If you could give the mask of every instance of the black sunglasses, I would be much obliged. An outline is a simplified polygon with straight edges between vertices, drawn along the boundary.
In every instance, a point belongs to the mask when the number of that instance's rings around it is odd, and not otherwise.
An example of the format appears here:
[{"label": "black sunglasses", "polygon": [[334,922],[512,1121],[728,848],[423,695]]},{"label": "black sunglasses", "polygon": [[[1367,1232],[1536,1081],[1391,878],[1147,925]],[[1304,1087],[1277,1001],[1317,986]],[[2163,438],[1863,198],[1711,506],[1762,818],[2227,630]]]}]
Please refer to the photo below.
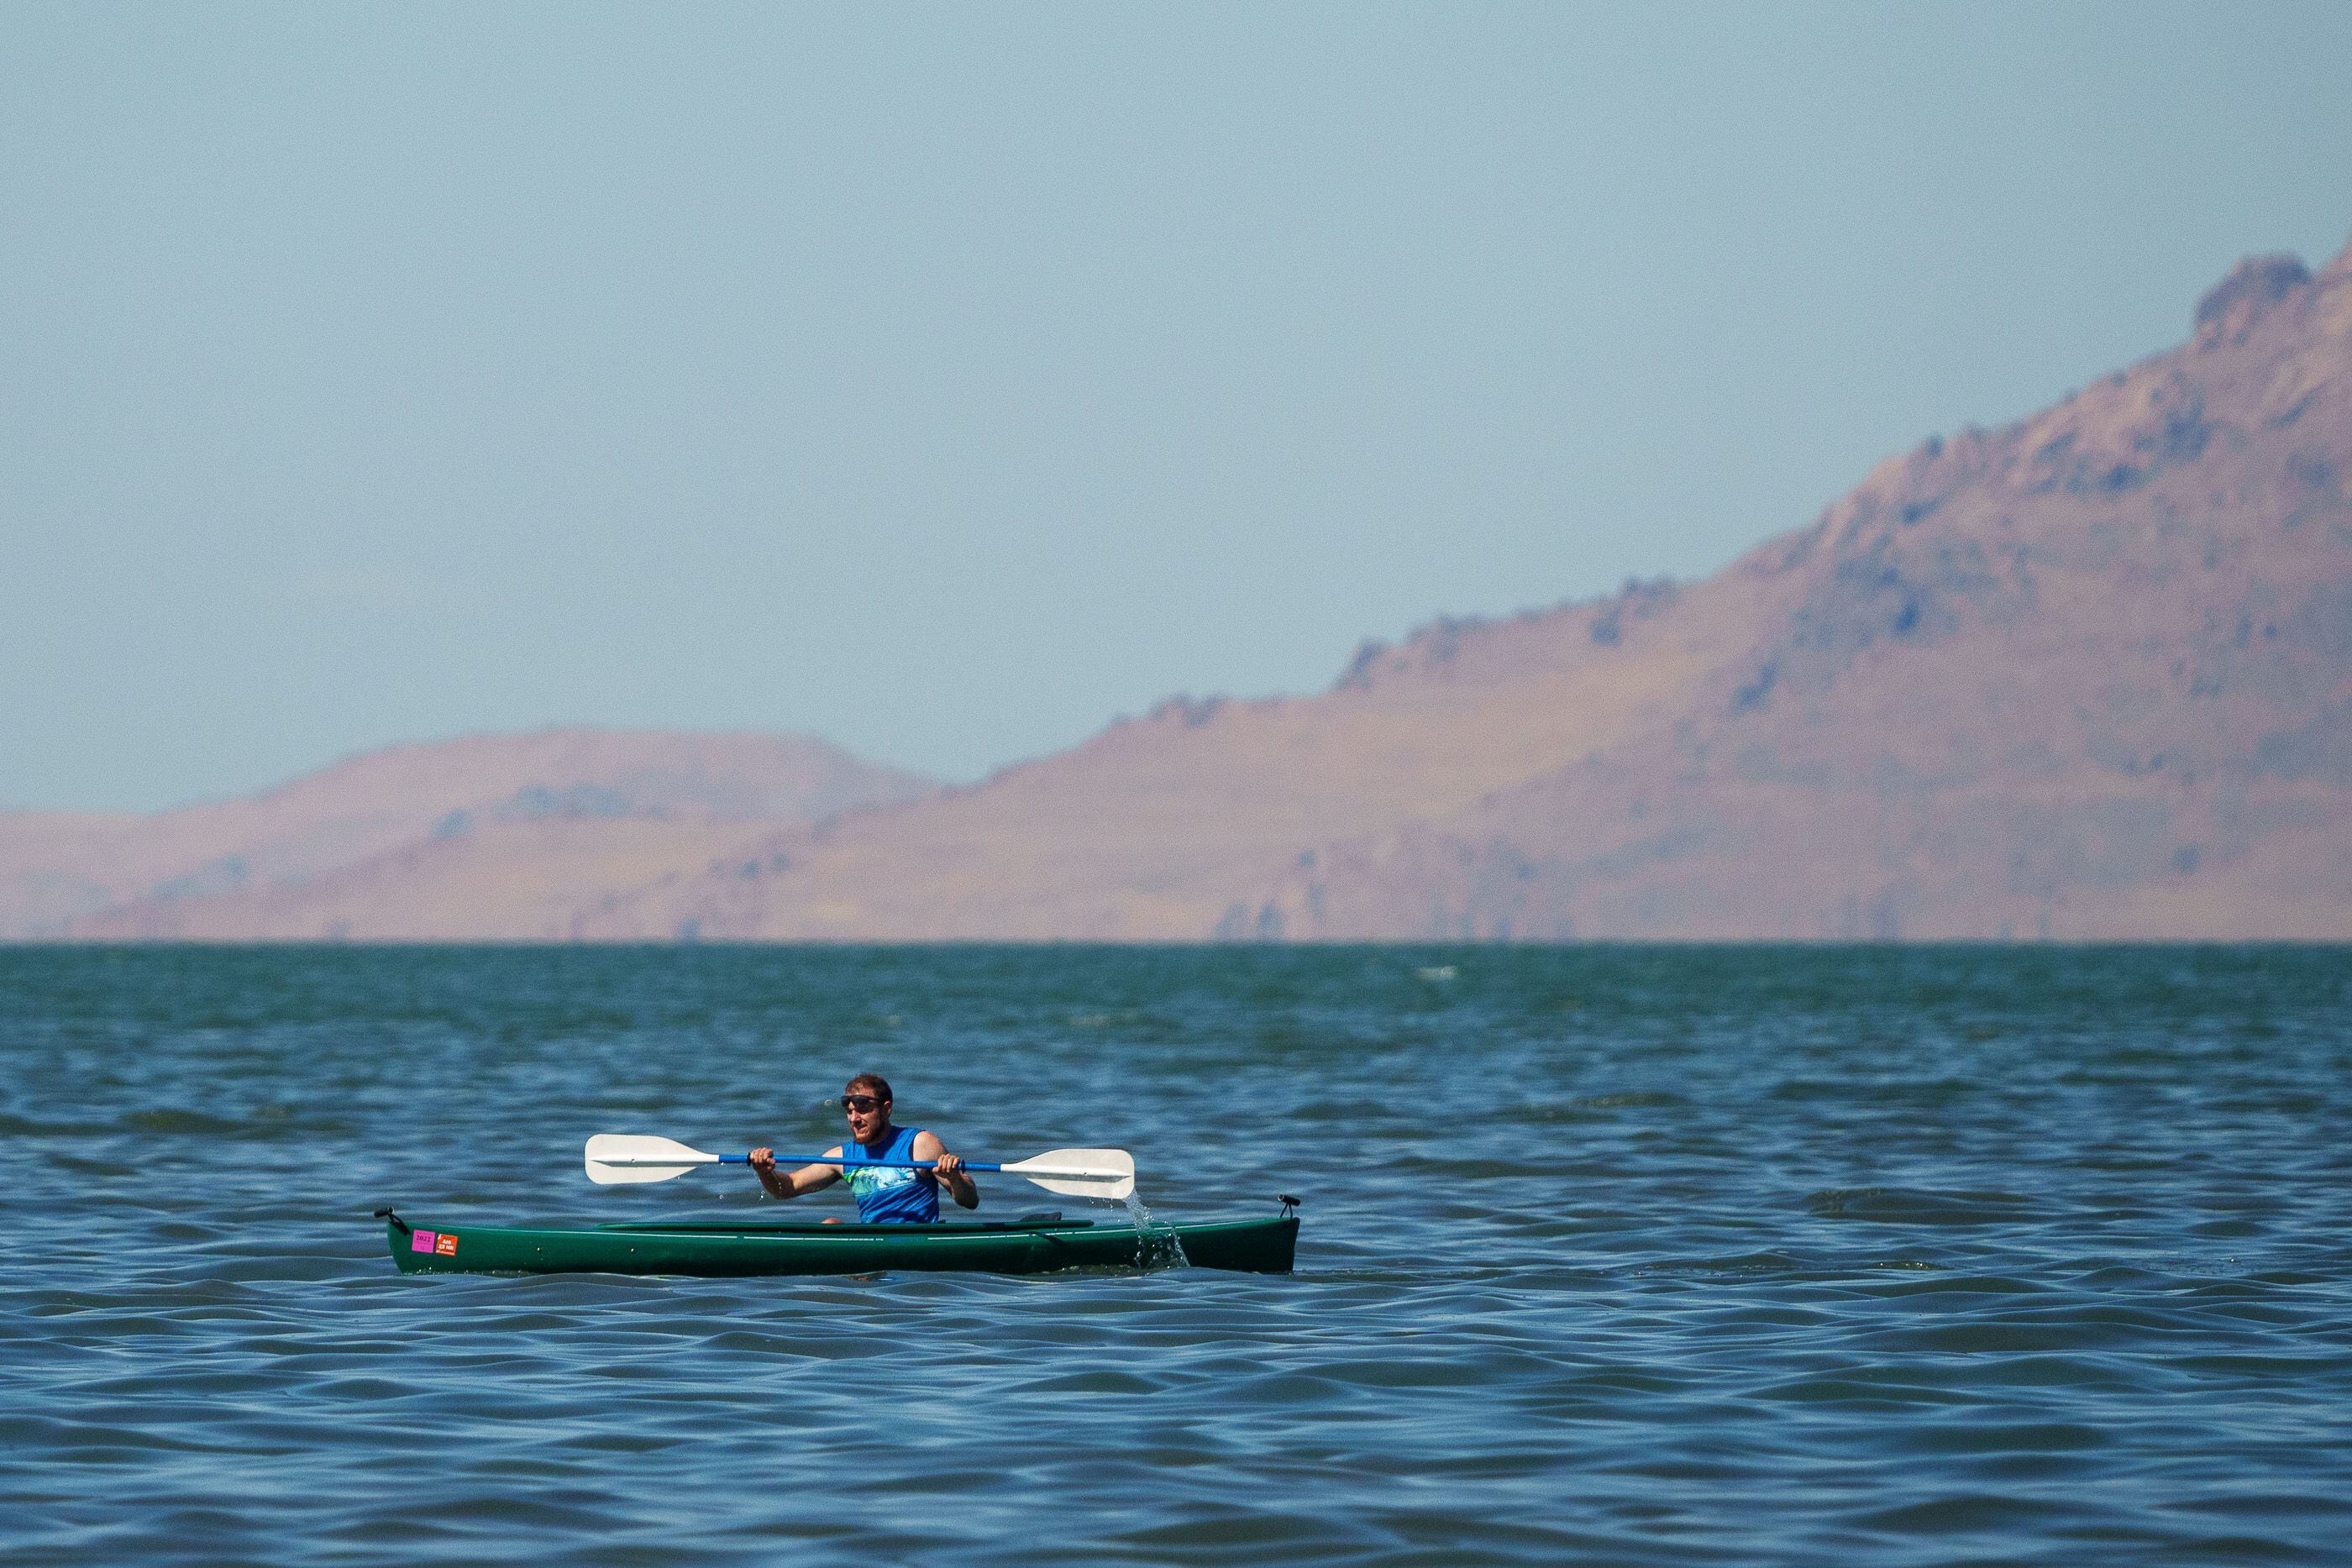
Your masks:
[{"label": "black sunglasses", "polygon": [[884,1102],[873,1096],[844,1094],[841,1098],[840,1103],[845,1112],[869,1113],[878,1108]]}]

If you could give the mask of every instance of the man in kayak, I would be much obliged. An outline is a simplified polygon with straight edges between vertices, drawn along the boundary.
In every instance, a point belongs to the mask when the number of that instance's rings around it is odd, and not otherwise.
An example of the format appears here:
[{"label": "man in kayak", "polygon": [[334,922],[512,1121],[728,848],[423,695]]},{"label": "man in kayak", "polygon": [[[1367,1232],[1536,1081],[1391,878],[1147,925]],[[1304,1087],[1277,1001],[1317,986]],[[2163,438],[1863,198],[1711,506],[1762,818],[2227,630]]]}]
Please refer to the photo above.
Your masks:
[{"label": "man in kayak", "polygon": [[[858,1204],[860,1220],[870,1223],[931,1223],[940,1218],[939,1188],[943,1184],[961,1208],[977,1207],[979,1190],[960,1159],[932,1132],[895,1128],[891,1122],[892,1092],[887,1081],[875,1073],[861,1073],[849,1080],[840,1102],[848,1120],[850,1137],[825,1154],[845,1163],[811,1165],[788,1173],[777,1170],[772,1147],[752,1149],[748,1161],[768,1194],[786,1200],[846,1180]],[[887,1168],[877,1162],[902,1162],[937,1161],[935,1171]]]}]

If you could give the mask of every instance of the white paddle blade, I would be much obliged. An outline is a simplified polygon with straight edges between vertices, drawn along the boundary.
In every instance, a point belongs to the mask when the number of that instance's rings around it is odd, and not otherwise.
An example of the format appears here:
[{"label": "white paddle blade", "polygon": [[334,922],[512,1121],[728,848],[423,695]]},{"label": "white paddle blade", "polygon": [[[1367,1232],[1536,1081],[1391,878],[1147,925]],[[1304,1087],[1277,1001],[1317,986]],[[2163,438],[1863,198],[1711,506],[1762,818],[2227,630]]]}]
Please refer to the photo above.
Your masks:
[{"label": "white paddle blade", "polygon": [[598,1185],[622,1185],[657,1182],[673,1178],[698,1166],[719,1163],[719,1157],[667,1138],[647,1135],[598,1134],[588,1139],[583,1158],[588,1179]]},{"label": "white paddle blade", "polygon": [[1062,1149],[1002,1166],[1004,1173],[1018,1175],[1045,1190],[1067,1196],[1112,1199],[1123,1199],[1135,1189],[1134,1161],[1129,1152],[1115,1149]]}]

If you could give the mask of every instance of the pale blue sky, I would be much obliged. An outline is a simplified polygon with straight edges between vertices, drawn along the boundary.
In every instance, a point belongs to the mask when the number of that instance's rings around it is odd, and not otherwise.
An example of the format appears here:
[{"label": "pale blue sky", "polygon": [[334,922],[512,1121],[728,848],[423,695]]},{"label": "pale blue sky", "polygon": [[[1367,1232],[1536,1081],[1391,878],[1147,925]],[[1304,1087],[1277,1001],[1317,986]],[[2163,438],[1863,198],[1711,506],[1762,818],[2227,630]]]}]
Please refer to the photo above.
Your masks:
[{"label": "pale blue sky", "polygon": [[256,788],[376,744],[558,723],[809,729],[875,757],[962,779],[1067,743],[1171,693],[1319,690],[1362,637],[1605,591],[1630,575],[1699,575],[1816,513],[1885,455],[1968,423],[2000,423],[2184,337],[2195,297],[2244,253],[2332,254],[2352,232],[2352,7],[2330,5],[1464,7],[121,6],[0,6],[0,806],[149,808]]}]

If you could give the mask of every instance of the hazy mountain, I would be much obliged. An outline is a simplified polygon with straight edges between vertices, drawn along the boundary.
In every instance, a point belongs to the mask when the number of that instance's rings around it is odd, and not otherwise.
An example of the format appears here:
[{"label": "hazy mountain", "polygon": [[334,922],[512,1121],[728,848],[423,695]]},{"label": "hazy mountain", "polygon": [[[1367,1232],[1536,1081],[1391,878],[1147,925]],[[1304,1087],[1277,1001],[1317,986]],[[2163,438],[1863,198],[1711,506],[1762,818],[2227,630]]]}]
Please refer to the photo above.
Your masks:
[{"label": "hazy mountain", "polygon": [[936,791],[804,740],[564,734],[406,748],[353,761],[268,796],[150,818],[0,817],[0,899],[16,928],[98,936],[658,939],[2182,936],[2352,937],[2352,250],[2314,276],[2286,257],[2244,263],[2198,305],[2192,340],[2014,425],[1933,442],[1887,463],[1810,527],[1771,540],[1705,582],[1633,584],[1618,596],[1494,622],[1439,622],[1393,649],[1369,644],[1325,695],[1255,702],[1181,699],[971,789]]},{"label": "hazy mountain", "polygon": [[1639,661],[1704,645],[1706,668],[1663,721],[1444,817],[1318,846],[1235,913],[1243,928],[1298,935],[1812,936],[2352,937],[2352,250],[2314,279],[2286,257],[2244,263],[2199,306],[2194,340],[2014,426],[1929,444],[1884,466],[1810,528],[1768,545],[1591,655]]},{"label": "hazy mountain", "polygon": [[1817,520],[1696,586],[1633,585],[1618,597],[1494,623],[1440,622],[1393,651],[1368,648],[1324,696],[1255,703],[1178,703],[974,789],[748,844],[724,862],[671,875],[589,918],[593,935],[776,937],[2352,936],[2352,250],[2315,277],[2286,257],[2244,263],[2197,307],[2192,340],[2006,429],[1968,432],[1890,461]]},{"label": "hazy mountain", "polygon": [[392,747],[348,759],[263,794],[151,815],[0,814],[0,935],[119,936],[565,936],[574,906],[766,829],[813,822],[848,810],[907,800],[932,788],[930,781],[865,762],[815,738],[775,734],[672,734],[563,729]]}]

